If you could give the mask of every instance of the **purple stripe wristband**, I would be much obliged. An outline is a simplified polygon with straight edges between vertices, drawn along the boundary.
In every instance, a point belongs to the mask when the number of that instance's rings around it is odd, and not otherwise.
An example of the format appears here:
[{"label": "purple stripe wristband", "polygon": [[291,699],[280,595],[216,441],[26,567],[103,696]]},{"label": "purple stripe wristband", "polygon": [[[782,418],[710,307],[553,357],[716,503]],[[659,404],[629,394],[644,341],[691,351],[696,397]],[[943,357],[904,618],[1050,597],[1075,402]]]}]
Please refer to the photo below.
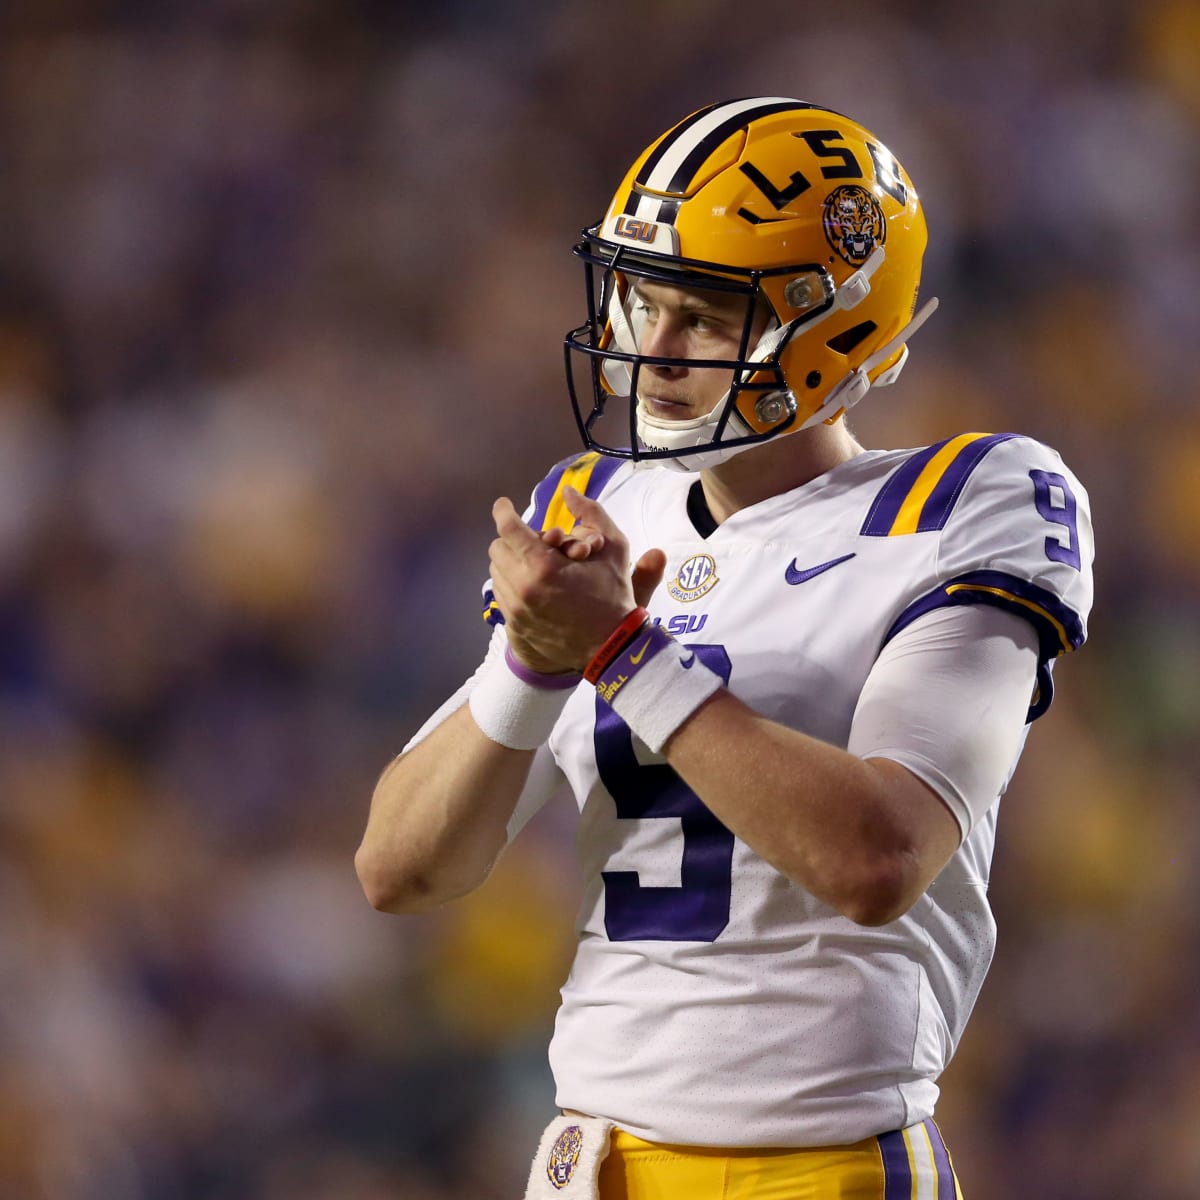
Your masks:
[{"label": "purple stripe wristband", "polygon": [[533,687],[544,690],[563,690],[576,687],[582,679],[582,674],[577,672],[546,674],[534,671],[526,666],[517,659],[508,645],[505,649],[505,661],[510,671],[523,682]]}]

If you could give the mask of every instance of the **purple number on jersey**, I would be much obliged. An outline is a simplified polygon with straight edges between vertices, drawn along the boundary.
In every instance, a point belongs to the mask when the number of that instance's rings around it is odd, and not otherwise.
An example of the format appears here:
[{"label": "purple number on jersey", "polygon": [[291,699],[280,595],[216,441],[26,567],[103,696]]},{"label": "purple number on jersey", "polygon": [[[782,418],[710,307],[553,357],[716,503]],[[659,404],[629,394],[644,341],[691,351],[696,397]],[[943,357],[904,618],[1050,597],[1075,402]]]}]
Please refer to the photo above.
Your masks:
[{"label": "purple number on jersey", "polygon": [[[681,822],[683,841],[680,887],[642,886],[636,871],[605,871],[605,925],[610,940],[714,941],[729,923],[734,837],[666,763],[642,765],[637,760],[629,727],[598,697],[594,741],[599,777],[615,801],[618,820],[677,817]],[[724,647],[717,645],[691,645],[699,659],[728,683],[732,666]]]},{"label": "purple number on jersey", "polygon": [[[1058,473],[1034,469],[1029,472],[1034,485],[1035,508],[1046,521],[1063,526],[1067,532],[1068,539],[1065,544],[1054,537],[1046,537],[1045,542],[1045,552],[1049,559],[1067,564],[1077,570],[1081,570],[1081,563],[1077,525],[1077,502],[1065,477]],[[1061,504],[1055,498],[1052,487],[1061,493]]]}]

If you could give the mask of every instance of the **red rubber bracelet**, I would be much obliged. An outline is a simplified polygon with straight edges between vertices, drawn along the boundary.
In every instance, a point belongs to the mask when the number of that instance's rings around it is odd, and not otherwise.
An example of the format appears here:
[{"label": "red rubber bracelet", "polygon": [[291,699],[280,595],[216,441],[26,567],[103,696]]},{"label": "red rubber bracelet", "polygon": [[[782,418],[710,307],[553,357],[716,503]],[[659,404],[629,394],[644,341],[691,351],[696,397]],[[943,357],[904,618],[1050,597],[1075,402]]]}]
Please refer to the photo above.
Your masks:
[{"label": "red rubber bracelet", "polygon": [[633,639],[648,619],[648,614],[645,608],[639,606],[629,613],[606,640],[590,661],[584,671],[584,678],[590,683],[595,684],[605,669]]}]

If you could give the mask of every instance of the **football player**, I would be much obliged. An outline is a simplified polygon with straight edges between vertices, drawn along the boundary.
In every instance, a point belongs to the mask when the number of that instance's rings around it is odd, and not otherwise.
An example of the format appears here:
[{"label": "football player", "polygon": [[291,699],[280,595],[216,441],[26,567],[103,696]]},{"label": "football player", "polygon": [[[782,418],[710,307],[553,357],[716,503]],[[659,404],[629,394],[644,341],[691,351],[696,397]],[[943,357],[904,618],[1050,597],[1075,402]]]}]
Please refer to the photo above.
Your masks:
[{"label": "football player", "polygon": [[379,780],[357,864],[367,896],[384,911],[418,912],[474,889],[535,809],[561,787],[577,802],[585,901],[550,1052],[562,1115],[548,1127],[530,1172],[529,1197],[955,1200],[960,1188],[933,1118],[940,1074],[956,1048],[991,960],[995,929],[986,894],[999,802],[1033,721],[1051,704],[1054,662],[1083,644],[1091,596],[1092,537],[1086,491],[1053,449],[1015,433],[964,432],[920,449],[863,449],[846,425],[845,412],[900,374],[911,338],[936,305],[917,298],[927,228],[914,183],[882,141],[845,115],[788,98],[754,98],[714,104],[677,123],[638,156],[603,217],[574,248],[587,276],[587,319],[566,337],[569,390],[586,451],[559,463],[535,489],[524,513],[499,499],[484,610],[493,636],[482,667],[423,727]]}]

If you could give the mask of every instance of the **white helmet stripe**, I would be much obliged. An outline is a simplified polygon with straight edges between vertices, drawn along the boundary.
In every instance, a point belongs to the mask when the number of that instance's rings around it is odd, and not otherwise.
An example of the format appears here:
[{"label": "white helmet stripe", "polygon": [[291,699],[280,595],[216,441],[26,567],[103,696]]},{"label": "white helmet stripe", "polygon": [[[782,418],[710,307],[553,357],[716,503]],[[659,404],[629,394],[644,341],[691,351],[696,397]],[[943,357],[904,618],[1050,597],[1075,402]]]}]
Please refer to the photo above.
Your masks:
[{"label": "white helmet stripe", "polygon": [[636,200],[635,217],[645,220],[658,221],[674,214],[662,211],[674,201],[661,196],[643,194],[640,189],[680,196],[686,194],[692,180],[710,156],[730,134],[756,118],[796,109],[817,107],[794,99],[779,97],[766,97],[733,101],[715,106],[695,120],[683,124],[674,135],[669,134],[657,147],[638,177],[631,201]]}]

